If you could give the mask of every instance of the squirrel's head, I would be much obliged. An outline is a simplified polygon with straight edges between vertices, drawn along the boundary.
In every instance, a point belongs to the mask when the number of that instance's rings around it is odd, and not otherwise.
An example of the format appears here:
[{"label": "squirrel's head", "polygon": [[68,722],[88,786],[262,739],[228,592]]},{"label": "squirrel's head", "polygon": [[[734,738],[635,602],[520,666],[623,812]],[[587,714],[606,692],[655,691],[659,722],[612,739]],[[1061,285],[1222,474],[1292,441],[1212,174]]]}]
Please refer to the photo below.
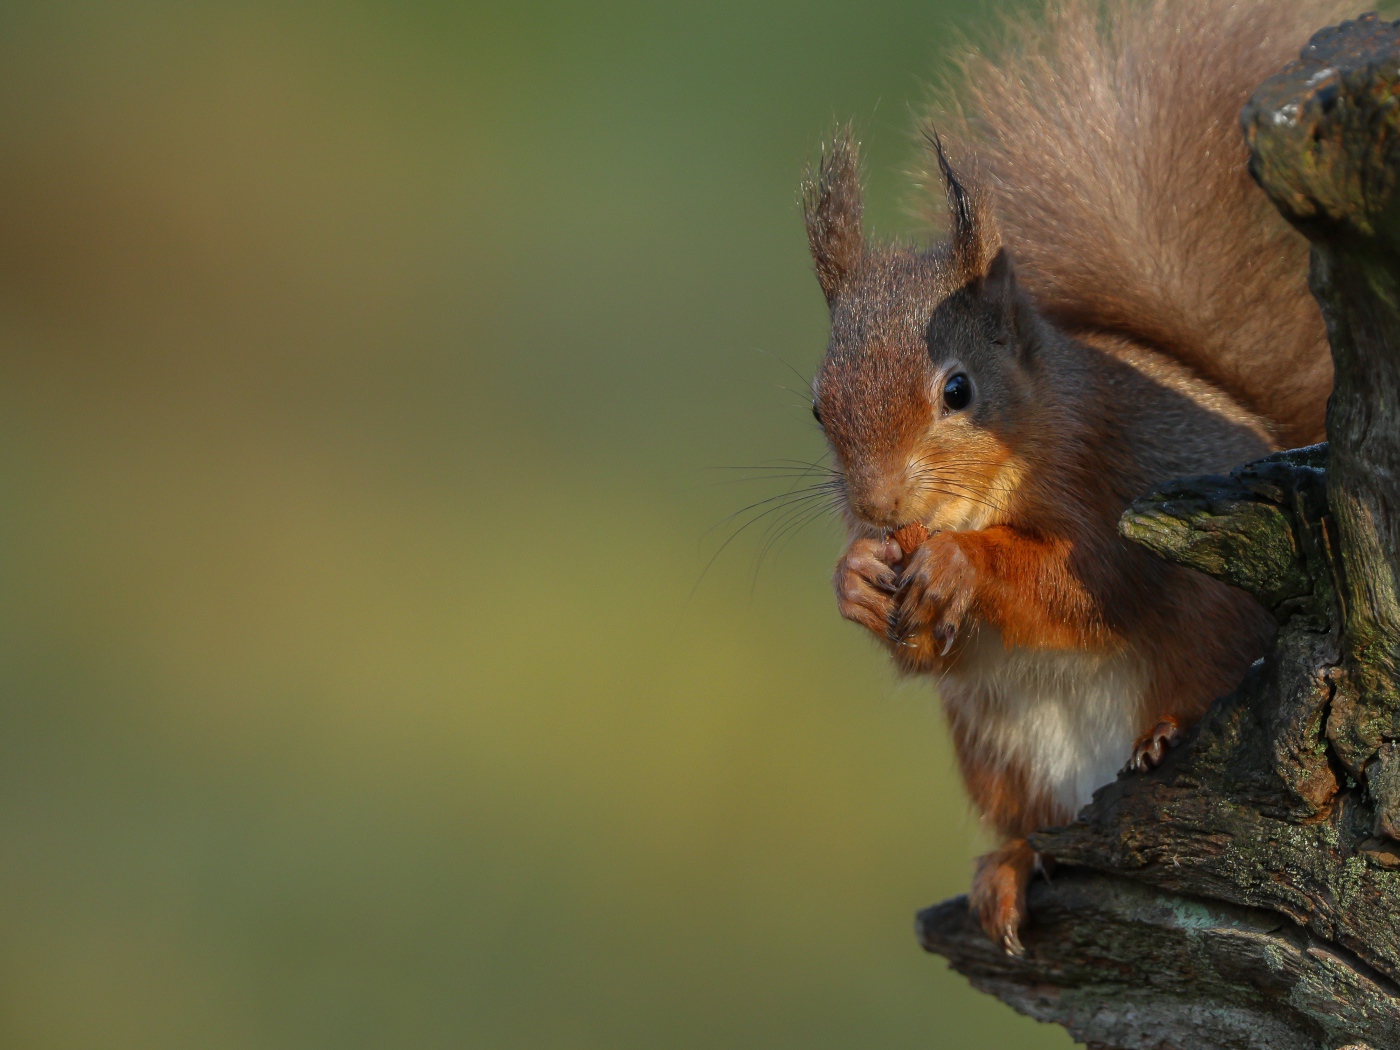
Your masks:
[{"label": "squirrel's head", "polygon": [[995,521],[1017,482],[1018,409],[1029,399],[1033,358],[1041,325],[1031,305],[1018,290],[1011,260],[1002,248],[983,195],[956,178],[935,138],[933,144],[947,185],[952,235],[947,242],[926,250],[867,244],[862,231],[859,151],[848,135],[839,135],[802,187],[804,215],[816,272],[831,311],[831,339],[814,384],[812,409],[828,440],[844,483],[846,508],[856,529],[874,534],[918,520],[933,530],[979,528]]}]

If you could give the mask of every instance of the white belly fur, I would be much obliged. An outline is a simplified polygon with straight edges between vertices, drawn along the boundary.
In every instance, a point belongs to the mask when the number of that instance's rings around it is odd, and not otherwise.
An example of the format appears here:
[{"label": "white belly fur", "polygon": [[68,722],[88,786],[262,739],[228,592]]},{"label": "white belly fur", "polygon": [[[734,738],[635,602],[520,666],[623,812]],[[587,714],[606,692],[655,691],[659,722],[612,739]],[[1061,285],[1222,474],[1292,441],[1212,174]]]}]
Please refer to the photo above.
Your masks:
[{"label": "white belly fur", "polygon": [[966,646],[955,667],[941,677],[939,687],[947,715],[960,726],[980,761],[992,766],[1017,766],[1025,771],[1032,791],[1043,791],[1064,810],[1062,818],[1068,820],[1090,801],[1094,790],[1113,780],[1129,759],[1136,738],[1146,683],[1145,668],[1130,652],[1106,655],[1073,651],[1006,649],[997,632],[983,624]]}]

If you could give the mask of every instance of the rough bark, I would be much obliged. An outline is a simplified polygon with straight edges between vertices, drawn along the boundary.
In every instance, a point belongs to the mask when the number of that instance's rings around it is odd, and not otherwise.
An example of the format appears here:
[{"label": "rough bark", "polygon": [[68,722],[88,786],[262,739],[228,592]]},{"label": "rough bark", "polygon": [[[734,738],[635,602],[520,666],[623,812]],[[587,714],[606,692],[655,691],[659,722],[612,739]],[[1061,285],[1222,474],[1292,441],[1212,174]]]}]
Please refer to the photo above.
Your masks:
[{"label": "rough bark", "polygon": [[963,907],[961,898],[933,907],[920,916],[920,932],[927,948],[948,955],[978,989],[998,996],[1029,1016],[1064,1024],[1077,1039],[1092,1045],[1152,1050],[1162,1047],[1228,1047],[1243,1050],[1299,1050],[1343,1046],[1364,1030],[1378,1047],[1400,1042],[1400,999],[1394,985],[1336,946],[1304,932],[1272,912],[1157,892],[1129,879],[1096,874],[1078,874],[1073,878],[1037,884],[1030,895],[1037,923],[1027,933],[1027,957],[1014,960],[997,949]]},{"label": "rough bark", "polygon": [[1296,62],[1260,87],[1242,115],[1255,178],[1279,208],[1312,242],[1312,286],[1327,322],[1337,376],[1327,415],[1329,445],[1282,453],[1226,475],[1176,481],[1137,501],[1122,520],[1121,533],[1160,555],[1248,590],[1272,610],[1280,626],[1275,648],[1152,775],[1125,777],[1101,790],[1073,825],[1038,832],[1031,841],[1061,864],[1053,884],[1034,888],[1024,957],[1002,956],[970,920],[962,897],[921,913],[919,938],[980,987],[1038,1019],[1061,1023],[1088,1045],[1109,1048],[1400,1048],[1400,632],[1400,129],[1400,26],[1368,17],[1319,32]]}]

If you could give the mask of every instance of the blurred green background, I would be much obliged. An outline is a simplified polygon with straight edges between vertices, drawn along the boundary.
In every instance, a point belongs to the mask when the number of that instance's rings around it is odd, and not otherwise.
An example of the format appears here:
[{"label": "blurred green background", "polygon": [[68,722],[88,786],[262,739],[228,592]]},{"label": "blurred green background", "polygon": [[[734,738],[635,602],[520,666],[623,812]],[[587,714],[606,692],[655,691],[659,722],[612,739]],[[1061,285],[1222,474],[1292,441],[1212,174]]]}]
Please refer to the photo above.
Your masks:
[{"label": "blurred green background", "polygon": [[964,804],[932,691],[895,681],[880,653],[835,613],[827,584],[840,536],[820,521],[765,560],[761,524],[705,565],[742,520],[725,516],[784,487],[724,469],[821,454],[801,388],[825,344],[825,309],[808,265],[794,194],[804,159],[835,121],[853,117],[869,146],[872,225],[901,234],[911,116],[943,49],[994,16],[968,0],[525,3],[63,3],[0,7],[0,912],[0,1044],[26,1048],[979,1048],[1068,1046],[1070,1040],[977,994],[914,944],[913,911],[966,888],[970,858],[985,845]]}]

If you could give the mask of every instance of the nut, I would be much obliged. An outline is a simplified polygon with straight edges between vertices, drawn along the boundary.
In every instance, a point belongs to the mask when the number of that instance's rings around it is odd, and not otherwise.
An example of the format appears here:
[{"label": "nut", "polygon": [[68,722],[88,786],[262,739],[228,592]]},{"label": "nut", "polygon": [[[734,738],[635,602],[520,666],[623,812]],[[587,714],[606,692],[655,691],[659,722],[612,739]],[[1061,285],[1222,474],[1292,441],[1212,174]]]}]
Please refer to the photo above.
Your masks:
[{"label": "nut", "polygon": [[905,557],[911,555],[923,541],[929,537],[929,531],[923,523],[915,521],[907,524],[892,532],[889,537],[896,541]]}]

